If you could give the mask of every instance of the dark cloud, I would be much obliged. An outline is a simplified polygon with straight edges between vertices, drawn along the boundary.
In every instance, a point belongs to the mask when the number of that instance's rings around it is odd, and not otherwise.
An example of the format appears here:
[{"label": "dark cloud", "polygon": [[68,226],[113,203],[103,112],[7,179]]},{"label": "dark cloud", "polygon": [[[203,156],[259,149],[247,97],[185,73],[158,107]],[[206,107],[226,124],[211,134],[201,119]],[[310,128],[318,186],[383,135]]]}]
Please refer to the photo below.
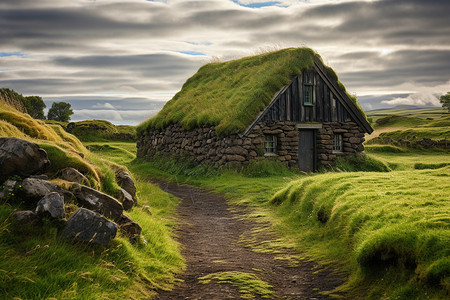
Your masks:
[{"label": "dark cloud", "polygon": [[[390,94],[400,86],[439,86],[442,90],[450,79],[450,23],[449,19],[450,1],[395,0],[342,2],[332,1],[319,5],[294,5],[288,8],[268,7],[262,9],[242,7],[230,1],[141,1],[135,0],[103,1],[4,0],[0,4],[0,52],[21,52],[24,57],[0,57],[0,87],[12,88],[24,94],[41,94],[46,101],[55,95],[62,95],[76,104],[77,109],[86,115],[97,109],[91,107],[96,100],[100,110],[103,102],[124,107],[128,103],[131,109],[139,106],[148,107],[141,101],[153,101],[131,96],[161,92],[176,93],[188,78],[203,64],[215,56],[227,59],[248,55],[271,46],[308,46],[318,51],[327,63],[333,67],[350,92],[355,91],[382,90]],[[361,99],[363,105],[382,106],[382,102],[409,96],[388,97],[384,99],[374,97]],[[95,95],[112,92],[125,94],[114,99]],[[206,53],[206,58],[179,54],[183,53]],[[75,98],[81,94],[90,96],[87,98]]]}]

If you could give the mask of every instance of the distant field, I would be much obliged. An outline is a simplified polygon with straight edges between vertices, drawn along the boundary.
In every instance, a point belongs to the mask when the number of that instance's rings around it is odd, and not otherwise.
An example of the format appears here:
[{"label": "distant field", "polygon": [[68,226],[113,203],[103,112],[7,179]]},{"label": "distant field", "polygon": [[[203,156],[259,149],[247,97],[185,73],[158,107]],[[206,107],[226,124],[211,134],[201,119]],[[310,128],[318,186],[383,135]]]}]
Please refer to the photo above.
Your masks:
[{"label": "distant field", "polygon": [[437,109],[398,109],[378,110],[366,111],[367,116],[372,118],[374,122],[381,117],[394,115],[401,116],[410,117],[425,118],[434,118],[439,117],[447,111],[443,109],[435,108]]}]

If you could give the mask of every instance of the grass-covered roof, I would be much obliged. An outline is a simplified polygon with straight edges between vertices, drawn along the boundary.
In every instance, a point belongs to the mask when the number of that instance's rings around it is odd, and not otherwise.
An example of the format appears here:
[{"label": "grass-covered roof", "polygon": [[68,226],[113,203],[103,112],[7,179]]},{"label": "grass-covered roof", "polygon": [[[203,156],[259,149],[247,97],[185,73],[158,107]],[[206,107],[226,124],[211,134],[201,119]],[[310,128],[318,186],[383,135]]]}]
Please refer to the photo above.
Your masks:
[{"label": "grass-covered roof", "polygon": [[[221,136],[243,132],[268,105],[276,92],[289,83],[293,75],[300,74],[302,69],[308,69],[314,66],[314,57],[320,56],[309,48],[290,48],[277,51],[225,62],[207,64],[200,68],[197,73],[186,81],[182,88],[163,108],[156,116],[142,123],[138,128],[138,134],[148,127],[161,129],[171,124],[178,123],[188,130],[204,125],[215,125],[217,134]],[[330,68],[331,76],[337,78],[334,72]]]}]

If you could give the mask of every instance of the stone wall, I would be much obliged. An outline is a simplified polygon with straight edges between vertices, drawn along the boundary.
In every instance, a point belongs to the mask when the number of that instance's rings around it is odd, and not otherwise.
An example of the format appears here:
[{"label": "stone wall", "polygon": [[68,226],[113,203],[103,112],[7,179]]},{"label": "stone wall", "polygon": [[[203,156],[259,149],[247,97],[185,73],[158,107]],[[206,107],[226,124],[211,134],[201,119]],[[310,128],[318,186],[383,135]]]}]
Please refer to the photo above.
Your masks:
[{"label": "stone wall", "polygon": [[[276,159],[290,167],[296,167],[297,163],[299,136],[295,122],[285,121],[259,122],[247,136],[233,135],[222,139],[217,136],[214,126],[203,127],[187,131],[177,124],[171,125],[162,130],[148,129],[139,136],[137,144],[138,152],[137,157],[150,157],[159,152],[171,155],[177,154],[190,155],[196,162],[220,166],[226,165],[236,167],[240,167],[244,162],[268,159]],[[317,130],[317,142],[318,166],[331,164],[337,156],[354,154],[363,151],[364,132],[353,122],[330,122],[322,124],[323,128]],[[269,157],[264,154],[264,147],[265,135],[277,135],[277,154]],[[343,153],[333,153],[333,133],[343,134]]]}]

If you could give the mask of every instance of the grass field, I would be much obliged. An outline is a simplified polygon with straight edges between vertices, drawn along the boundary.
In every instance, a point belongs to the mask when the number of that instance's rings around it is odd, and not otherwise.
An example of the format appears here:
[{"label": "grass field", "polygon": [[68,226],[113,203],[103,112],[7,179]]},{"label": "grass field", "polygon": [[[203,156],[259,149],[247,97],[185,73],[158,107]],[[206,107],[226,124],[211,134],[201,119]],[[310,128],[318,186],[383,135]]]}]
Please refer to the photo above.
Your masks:
[{"label": "grass field", "polygon": [[[241,240],[257,251],[281,253],[286,249],[296,249],[301,255],[286,257],[280,254],[279,259],[289,259],[294,262],[299,259],[313,259],[323,264],[335,267],[349,278],[338,290],[347,292],[354,297],[365,295],[369,299],[443,299],[450,291],[449,279],[450,269],[449,261],[450,251],[450,200],[448,196],[450,189],[450,166],[434,169],[416,170],[410,159],[416,159],[414,163],[433,162],[440,159],[440,153],[415,154],[409,152],[404,171],[378,172],[350,172],[301,175],[286,171],[282,174],[259,176],[231,171],[205,173],[202,165],[190,170],[191,177],[183,171],[183,162],[169,160],[165,163],[135,162],[131,164],[130,169],[175,181],[194,184],[228,195],[232,202],[249,208],[248,217],[257,220],[262,225],[257,231],[274,230],[283,237],[278,240],[255,242],[252,233]],[[119,149],[109,149],[108,153],[116,155]],[[390,161],[400,164],[401,159],[397,159],[393,156]],[[131,149],[123,147],[124,157]],[[195,168],[204,171],[196,173]]]}]

